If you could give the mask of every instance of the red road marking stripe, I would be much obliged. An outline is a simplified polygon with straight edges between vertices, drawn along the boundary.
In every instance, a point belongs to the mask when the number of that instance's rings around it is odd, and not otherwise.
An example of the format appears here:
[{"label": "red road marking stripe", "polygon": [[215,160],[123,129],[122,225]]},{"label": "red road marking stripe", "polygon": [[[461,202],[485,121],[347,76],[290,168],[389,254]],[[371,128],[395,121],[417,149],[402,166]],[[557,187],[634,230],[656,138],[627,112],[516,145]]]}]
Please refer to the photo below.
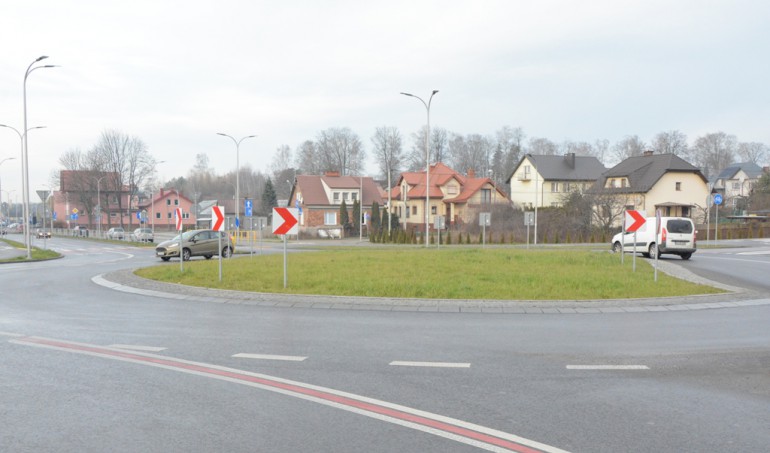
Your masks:
[{"label": "red road marking stripe", "polygon": [[34,337],[25,337],[11,341],[15,343],[25,343],[51,347],[70,351],[94,354],[109,358],[119,358],[137,362],[141,362],[216,376],[253,383],[314,397],[315,398],[409,422],[432,428],[520,453],[541,453],[546,450],[537,449],[528,446],[429,418],[334,394],[266,378],[189,363],[181,362],[172,358],[165,358],[151,357],[134,353],[107,349],[100,347]]}]

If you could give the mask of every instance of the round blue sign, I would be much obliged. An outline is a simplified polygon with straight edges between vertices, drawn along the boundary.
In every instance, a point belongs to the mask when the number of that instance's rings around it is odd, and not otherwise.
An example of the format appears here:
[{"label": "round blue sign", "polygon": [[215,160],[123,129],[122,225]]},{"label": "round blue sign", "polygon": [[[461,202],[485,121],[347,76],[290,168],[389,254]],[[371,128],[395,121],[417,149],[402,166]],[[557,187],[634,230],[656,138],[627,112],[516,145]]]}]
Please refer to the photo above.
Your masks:
[{"label": "round blue sign", "polygon": [[715,204],[718,205],[722,204],[723,198],[721,194],[717,193],[718,194],[714,194],[713,199]]}]

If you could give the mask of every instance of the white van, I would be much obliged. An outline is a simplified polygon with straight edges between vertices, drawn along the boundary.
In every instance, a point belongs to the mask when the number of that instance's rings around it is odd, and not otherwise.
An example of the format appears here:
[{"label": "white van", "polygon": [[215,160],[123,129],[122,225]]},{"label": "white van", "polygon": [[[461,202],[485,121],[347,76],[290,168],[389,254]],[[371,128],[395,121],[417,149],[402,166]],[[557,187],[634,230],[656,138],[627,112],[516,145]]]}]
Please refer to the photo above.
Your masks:
[{"label": "white van", "polygon": [[691,219],[682,217],[662,217],[657,240],[654,233],[656,222],[656,217],[647,217],[645,224],[636,231],[636,242],[634,242],[634,233],[617,233],[612,240],[612,251],[617,253],[621,252],[621,240],[623,251],[630,253],[641,253],[646,257],[655,258],[657,254],[668,254],[679,255],[683,260],[688,260],[696,250],[696,236],[697,232]]}]

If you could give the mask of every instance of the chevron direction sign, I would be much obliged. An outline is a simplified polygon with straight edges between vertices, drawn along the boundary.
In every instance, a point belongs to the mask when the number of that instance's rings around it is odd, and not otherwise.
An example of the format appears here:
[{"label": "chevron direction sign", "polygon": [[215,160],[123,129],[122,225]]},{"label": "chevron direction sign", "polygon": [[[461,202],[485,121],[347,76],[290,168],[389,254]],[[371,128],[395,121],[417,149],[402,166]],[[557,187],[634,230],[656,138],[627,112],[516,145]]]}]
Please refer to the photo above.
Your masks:
[{"label": "chevron direction sign", "polygon": [[224,206],[212,206],[211,209],[212,213],[211,222],[211,229],[217,231],[224,231]]},{"label": "chevron direction sign", "polygon": [[273,234],[282,235],[290,234],[291,235],[298,234],[298,210],[295,208],[285,208],[277,207],[273,209],[272,223],[273,227]]},{"label": "chevron direction sign", "polygon": [[645,224],[646,220],[644,216],[640,211],[634,210],[626,210],[625,213],[625,232],[634,232],[636,231]]}]

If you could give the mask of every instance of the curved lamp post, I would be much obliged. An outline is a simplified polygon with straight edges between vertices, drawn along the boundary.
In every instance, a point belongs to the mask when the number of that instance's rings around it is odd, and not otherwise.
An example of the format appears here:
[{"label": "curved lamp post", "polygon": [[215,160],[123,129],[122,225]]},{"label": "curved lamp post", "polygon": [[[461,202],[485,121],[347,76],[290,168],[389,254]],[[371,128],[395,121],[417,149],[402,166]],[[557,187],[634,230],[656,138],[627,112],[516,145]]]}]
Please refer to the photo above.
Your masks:
[{"label": "curved lamp post", "polygon": [[429,220],[430,198],[429,175],[430,161],[429,152],[430,130],[430,108],[433,96],[438,93],[438,90],[433,90],[427,103],[421,97],[408,93],[402,92],[399,94],[415,98],[422,102],[426,109],[427,113],[427,125],[425,145],[426,151],[426,192],[425,215],[425,246],[429,248]]},{"label": "curved lamp post", "polygon": [[[2,207],[2,191],[1,178],[0,181],[0,210]],[[0,160],[0,165],[1,165],[6,161],[15,159],[14,157],[11,157],[7,158]],[[0,216],[2,214],[1,210],[0,212]]]},{"label": "curved lamp post", "polygon": [[[27,259],[31,259],[31,243],[29,227],[29,188],[28,153],[27,134],[25,133],[22,138],[23,146],[23,159],[22,163],[23,171],[22,186],[23,196],[25,227],[24,232],[27,255]],[[26,91],[26,85],[27,79],[31,72],[43,68],[53,68],[57,65],[43,65],[35,66],[35,64],[44,59],[48,58],[48,56],[40,56],[29,65],[25,73],[23,84],[23,122],[25,132],[29,130],[27,127],[27,114]]]},{"label": "curved lamp post", "polygon": [[251,135],[243,137],[239,140],[237,140],[233,137],[227,134],[217,132],[217,135],[228,137],[235,143],[236,147],[236,179],[235,196],[236,200],[235,205],[236,223],[240,225],[239,214],[239,206],[240,201],[239,194],[239,147],[241,142],[246,139],[251,138],[257,137],[257,135]]}]

